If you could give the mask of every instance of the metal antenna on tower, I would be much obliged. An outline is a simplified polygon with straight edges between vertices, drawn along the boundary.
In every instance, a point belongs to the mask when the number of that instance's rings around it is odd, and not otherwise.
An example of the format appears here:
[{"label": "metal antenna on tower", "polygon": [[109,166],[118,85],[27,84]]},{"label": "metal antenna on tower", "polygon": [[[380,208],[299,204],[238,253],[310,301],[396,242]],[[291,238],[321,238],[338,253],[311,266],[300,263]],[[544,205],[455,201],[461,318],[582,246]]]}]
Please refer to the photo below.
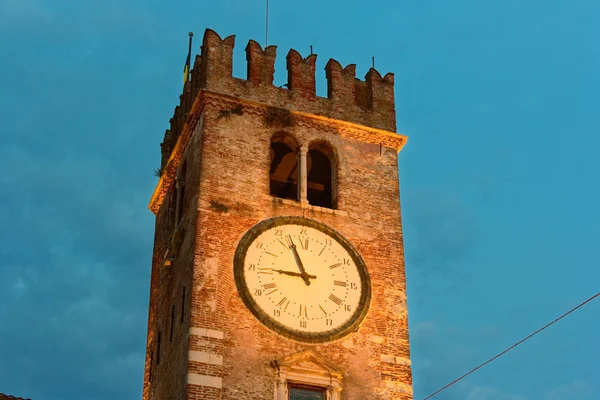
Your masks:
[{"label": "metal antenna on tower", "polygon": [[375,69],[375,58],[376,57],[372,56],[372,68]]},{"label": "metal antenna on tower", "polygon": [[265,45],[265,49],[268,45],[268,25],[269,7],[269,0],[266,0],[266,28]]}]

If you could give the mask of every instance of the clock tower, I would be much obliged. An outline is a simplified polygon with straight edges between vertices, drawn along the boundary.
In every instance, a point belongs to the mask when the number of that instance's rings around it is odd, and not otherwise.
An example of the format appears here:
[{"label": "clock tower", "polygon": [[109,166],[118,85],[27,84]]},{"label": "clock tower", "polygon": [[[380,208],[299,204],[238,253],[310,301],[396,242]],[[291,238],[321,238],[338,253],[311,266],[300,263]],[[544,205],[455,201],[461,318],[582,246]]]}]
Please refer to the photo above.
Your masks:
[{"label": "clock tower", "polygon": [[148,207],[156,215],[143,400],[245,400],[329,400],[412,399],[412,390],[397,156],[407,138],[395,132],[394,76],[370,69],[363,80],[355,78],[355,64],[344,67],[331,58],[326,65],[327,98],[315,95],[315,54],[303,57],[293,49],[287,53],[287,87],[273,86],[276,46],[262,47],[252,39],[246,46],[247,79],[232,77],[233,35],[223,39],[212,30],[205,30],[202,46],[161,146],[160,178]]}]

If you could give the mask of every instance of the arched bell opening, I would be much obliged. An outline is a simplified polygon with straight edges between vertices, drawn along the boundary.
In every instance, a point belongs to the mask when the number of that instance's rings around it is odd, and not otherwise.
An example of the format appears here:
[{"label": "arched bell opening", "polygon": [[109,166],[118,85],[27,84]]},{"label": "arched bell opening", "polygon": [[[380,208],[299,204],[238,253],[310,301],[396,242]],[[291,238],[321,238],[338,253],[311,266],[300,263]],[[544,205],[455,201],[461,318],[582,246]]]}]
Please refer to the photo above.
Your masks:
[{"label": "arched bell opening", "polygon": [[288,134],[280,131],[271,138],[270,153],[270,194],[280,198],[298,200],[298,153],[299,145],[295,138]]},{"label": "arched bell opening", "polygon": [[336,168],[337,164],[334,152],[329,143],[322,141],[314,142],[309,145],[307,160],[307,201],[312,205],[333,209],[337,209]]}]

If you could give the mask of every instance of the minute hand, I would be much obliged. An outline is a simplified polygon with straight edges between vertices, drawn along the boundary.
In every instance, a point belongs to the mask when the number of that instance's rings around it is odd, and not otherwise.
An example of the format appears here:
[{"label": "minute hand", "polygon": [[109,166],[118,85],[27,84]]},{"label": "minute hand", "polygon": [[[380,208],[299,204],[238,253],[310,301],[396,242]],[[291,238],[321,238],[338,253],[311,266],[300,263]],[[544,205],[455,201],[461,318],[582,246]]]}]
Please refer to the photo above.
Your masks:
[{"label": "minute hand", "polygon": [[291,237],[289,237],[290,247],[292,250],[296,262],[301,274],[300,275],[304,281],[307,286],[310,285],[309,275],[306,272],[304,268],[301,260],[298,253],[295,245],[291,239]]}]

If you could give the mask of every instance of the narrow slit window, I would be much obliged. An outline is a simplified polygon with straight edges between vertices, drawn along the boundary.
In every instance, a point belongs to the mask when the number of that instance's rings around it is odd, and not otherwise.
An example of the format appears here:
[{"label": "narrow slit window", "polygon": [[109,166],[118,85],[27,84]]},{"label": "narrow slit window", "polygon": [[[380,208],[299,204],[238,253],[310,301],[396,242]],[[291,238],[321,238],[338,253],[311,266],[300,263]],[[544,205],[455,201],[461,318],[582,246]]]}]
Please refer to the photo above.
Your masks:
[{"label": "narrow slit window", "polygon": [[171,314],[170,333],[170,342],[174,341],[173,340],[174,327],[175,313],[175,305],[173,305],[171,309]]},{"label": "narrow slit window", "polygon": [[184,285],[182,288],[181,311],[181,323],[185,322],[184,321],[185,315],[185,308],[186,292],[186,288]]},{"label": "narrow slit window", "polygon": [[157,355],[156,353],[157,365],[161,364],[160,363],[160,359],[161,341],[161,331],[158,331],[157,340]]},{"label": "narrow slit window", "polygon": [[180,169],[177,177],[176,188],[177,191],[176,196],[176,200],[175,223],[176,227],[178,227],[182,219],[184,211],[185,199],[185,190],[187,167],[186,162],[183,162],[181,169]]},{"label": "narrow slit window", "polygon": [[149,377],[149,382],[152,382],[152,376],[153,358],[154,352],[151,351],[150,353],[149,360],[149,369],[148,373]]},{"label": "narrow slit window", "polygon": [[168,216],[168,231],[172,234],[176,228],[177,210],[177,188],[175,183],[171,185],[171,186],[168,192],[168,210],[167,208]]}]

